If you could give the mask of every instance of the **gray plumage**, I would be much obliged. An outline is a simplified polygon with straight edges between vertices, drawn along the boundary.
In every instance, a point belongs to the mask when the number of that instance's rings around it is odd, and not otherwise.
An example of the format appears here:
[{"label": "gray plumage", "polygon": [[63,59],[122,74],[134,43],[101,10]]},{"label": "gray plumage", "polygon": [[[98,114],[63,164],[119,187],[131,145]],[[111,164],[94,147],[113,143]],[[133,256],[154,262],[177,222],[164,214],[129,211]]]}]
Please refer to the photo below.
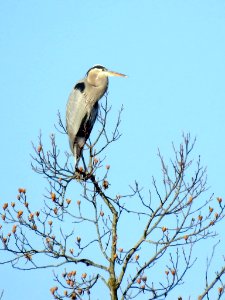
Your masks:
[{"label": "gray plumage", "polygon": [[71,150],[75,158],[75,167],[78,163],[84,146],[86,142],[89,137],[97,117],[99,107],[98,102],[107,90],[108,86],[108,76],[121,76],[125,77],[125,75],[107,70],[104,66],[97,65],[90,69],[87,73],[85,78],[77,82],[70,94],[67,105],[66,114],[66,123],[67,131],[69,138],[69,142]]}]

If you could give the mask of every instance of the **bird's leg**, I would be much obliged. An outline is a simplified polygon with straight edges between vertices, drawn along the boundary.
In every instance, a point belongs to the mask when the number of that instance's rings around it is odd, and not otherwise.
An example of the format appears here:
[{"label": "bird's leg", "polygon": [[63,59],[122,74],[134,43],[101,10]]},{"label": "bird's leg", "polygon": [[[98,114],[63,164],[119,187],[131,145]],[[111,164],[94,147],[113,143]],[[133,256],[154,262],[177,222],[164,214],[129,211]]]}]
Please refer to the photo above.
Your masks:
[{"label": "bird's leg", "polygon": [[78,168],[78,164],[80,159],[80,157],[76,158],[77,157],[74,157],[75,161],[75,172]]},{"label": "bird's leg", "polygon": [[93,169],[92,163],[93,165],[92,159],[93,161],[93,155],[92,153],[93,147],[91,143],[90,138],[89,139],[89,143],[90,141],[89,145],[87,142],[86,145],[88,147],[89,151],[89,158],[88,169],[89,173],[92,173]]},{"label": "bird's leg", "polygon": [[87,168],[86,165],[83,154],[82,152],[81,156],[84,167],[85,172],[87,172]]},{"label": "bird's leg", "polygon": [[79,161],[80,161],[80,157],[76,158],[77,157],[74,157],[75,161],[75,167],[74,174],[76,179],[79,180],[80,180],[80,175],[81,177],[80,171],[78,167]]}]

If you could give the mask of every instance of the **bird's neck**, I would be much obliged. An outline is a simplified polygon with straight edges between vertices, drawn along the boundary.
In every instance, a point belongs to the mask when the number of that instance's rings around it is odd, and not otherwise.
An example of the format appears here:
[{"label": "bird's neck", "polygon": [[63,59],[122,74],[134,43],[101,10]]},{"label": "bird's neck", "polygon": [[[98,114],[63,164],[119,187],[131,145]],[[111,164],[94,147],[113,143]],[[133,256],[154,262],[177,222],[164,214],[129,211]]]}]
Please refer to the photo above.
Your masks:
[{"label": "bird's neck", "polygon": [[105,77],[102,77],[96,74],[92,74],[92,72],[87,78],[87,82],[91,85],[95,87],[103,87],[103,88],[107,87],[108,83],[108,78],[104,76]]}]

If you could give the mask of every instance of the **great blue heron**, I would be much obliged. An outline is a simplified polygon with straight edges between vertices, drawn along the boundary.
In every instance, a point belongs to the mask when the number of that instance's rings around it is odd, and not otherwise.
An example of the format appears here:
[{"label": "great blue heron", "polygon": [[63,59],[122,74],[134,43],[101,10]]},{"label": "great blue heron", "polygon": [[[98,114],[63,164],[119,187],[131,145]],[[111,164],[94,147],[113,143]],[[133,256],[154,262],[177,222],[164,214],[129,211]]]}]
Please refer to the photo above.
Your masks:
[{"label": "great blue heron", "polygon": [[126,77],[126,75],[112,71],[108,70],[104,67],[100,65],[96,65],[88,70],[85,78],[77,82],[70,94],[67,105],[66,118],[67,134],[68,132],[70,147],[72,152],[75,158],[75,167],[76,167],[81,156],[83,148],[86,142],[89,137],[97,117],[99,107],[98,102],[107,90],[108,86],[108,76],[117,76]]}]

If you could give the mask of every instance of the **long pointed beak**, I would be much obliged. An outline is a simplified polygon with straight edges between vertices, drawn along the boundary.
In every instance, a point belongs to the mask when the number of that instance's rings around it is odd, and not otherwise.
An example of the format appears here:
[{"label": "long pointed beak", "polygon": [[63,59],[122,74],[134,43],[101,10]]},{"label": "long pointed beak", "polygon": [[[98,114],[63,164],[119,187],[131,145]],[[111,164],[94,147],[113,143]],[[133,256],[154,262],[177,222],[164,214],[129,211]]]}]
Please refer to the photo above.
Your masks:
[{"label": "long pointed beak", "polygon": [[104,72],[108,75],[106,76],[114,76],[125,77],[129,77],[127,75],[120,73],[108,70],[107,70]]}]

